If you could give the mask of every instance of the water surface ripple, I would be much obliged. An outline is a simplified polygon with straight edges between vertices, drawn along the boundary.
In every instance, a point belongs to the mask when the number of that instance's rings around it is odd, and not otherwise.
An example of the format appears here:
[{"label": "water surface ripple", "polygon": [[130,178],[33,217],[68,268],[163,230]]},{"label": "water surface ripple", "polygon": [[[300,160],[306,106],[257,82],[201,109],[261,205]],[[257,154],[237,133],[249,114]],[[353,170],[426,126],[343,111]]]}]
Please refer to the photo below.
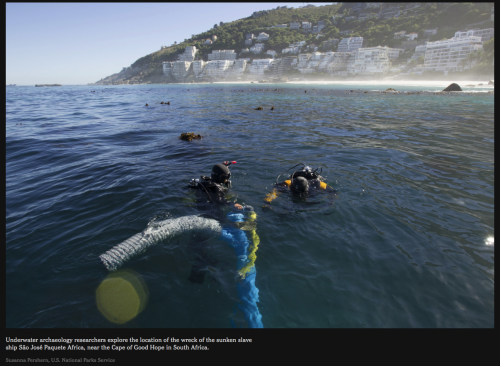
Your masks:
[{"label": "water surface ripple", "polygon": [[[149,293],[147,309],[125,325],[112,324],[97,310],[95,291],[107,274],[97,256],[147,227],[153,221],[195,214],[213,214],[211,207],[194,203],[196,195],[185,187],[189,180],[210,172],[212,166],[225,160],[237,160],[232,169],[234,199],[256,207],[259,242],[256,265],[262,322],[266,328],[309,327],[493,327],[494,289],[494,96],[488,87],[464,93],[435,95],[442,87],[398,86],[399,95],[381,92],[392,85],[215,84],[199,85],[69,86],[54,88],[15,87],[6,89],[6,316],[7,328],[96,327],[220,328],[248,326],[236,304],[239,300],[234,279],[236,261],[233,250],[220,240],[188,236],[155,245],[125,265],[143,279]],[[271,189],[278,174],[300,162],[323,169],[323,176],[339,194],[332,208],[282,194],[273,203],[273,211],[262,211],[263,198]],[[212,263],[202,285],[188,281],[192,266],[200,257],[199,247]],[[182,132],[201,134],[205,138],[188,142],[177,139]],[[222,221],[224,209],[217,208],[216,213]]]}]

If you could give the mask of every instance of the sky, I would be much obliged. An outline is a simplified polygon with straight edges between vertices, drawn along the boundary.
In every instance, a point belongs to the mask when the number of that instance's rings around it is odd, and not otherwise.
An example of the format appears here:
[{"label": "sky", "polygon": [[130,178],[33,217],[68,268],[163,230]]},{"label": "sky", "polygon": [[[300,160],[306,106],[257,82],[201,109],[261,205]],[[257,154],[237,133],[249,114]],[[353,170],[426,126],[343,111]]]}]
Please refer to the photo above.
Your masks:
[{"label": "sky", "polygon": [[216,23],[229,22],[250,16],[255,11],[274,9],[278,6],[298,7],[309,4],[320,6],[333,3],[204,3],[6,3],[6,84],[28,85],[43,84],[86,85],[121,71],[123,67],[128,67],[138,59],[160,49],[162,45],[168,46],[210,29]]}]

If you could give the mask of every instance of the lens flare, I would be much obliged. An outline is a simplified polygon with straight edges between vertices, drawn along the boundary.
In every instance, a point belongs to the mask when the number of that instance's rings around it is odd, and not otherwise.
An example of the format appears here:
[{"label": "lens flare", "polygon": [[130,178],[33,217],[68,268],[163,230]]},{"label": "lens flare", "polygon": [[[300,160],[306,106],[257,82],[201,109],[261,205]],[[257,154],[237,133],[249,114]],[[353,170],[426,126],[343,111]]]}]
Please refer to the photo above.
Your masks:
[{"label": "lens flare", "polygon": [[101,283],[96,291],[96,298],[98,309],[109,321],[120,324],[124,324],[137,316],[144,308],[146,304],[148,295],[146,284],[136,273],[130,270],[119,270],[108,275]]},{"label": "lens flare", "polygon": [[488,237],[485,241],[486,245],[489,245],[493,246],[494,244],[494,237]]}]

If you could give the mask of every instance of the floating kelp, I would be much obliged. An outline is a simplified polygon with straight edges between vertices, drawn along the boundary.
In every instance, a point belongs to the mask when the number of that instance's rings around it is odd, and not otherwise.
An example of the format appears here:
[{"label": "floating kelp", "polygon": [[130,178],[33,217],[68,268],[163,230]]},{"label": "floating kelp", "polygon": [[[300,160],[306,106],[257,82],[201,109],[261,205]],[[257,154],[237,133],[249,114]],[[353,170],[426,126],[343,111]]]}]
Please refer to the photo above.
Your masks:
[{"label": "floating kelp", "polygon": [[182,140],[190,141],[194,139],[202,139],[202,136],[198,134],[199,135],[195,135],[195,134],[191,132],[192,133],[181,133],[181,136],[179,138]]}]

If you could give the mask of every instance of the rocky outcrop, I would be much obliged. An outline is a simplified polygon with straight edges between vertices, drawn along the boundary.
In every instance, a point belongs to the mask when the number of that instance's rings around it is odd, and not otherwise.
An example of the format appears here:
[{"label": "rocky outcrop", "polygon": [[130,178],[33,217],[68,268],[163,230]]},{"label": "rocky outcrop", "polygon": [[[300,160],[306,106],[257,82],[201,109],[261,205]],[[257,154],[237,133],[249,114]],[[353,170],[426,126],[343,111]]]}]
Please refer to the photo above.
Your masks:
[{"label": "rocky outcrop", "polygon": [[455,83],[450,84],[447,88],[446,88],[442,90],[446,92],[449,91],[462,91],[461,87],[457,84]]}]

